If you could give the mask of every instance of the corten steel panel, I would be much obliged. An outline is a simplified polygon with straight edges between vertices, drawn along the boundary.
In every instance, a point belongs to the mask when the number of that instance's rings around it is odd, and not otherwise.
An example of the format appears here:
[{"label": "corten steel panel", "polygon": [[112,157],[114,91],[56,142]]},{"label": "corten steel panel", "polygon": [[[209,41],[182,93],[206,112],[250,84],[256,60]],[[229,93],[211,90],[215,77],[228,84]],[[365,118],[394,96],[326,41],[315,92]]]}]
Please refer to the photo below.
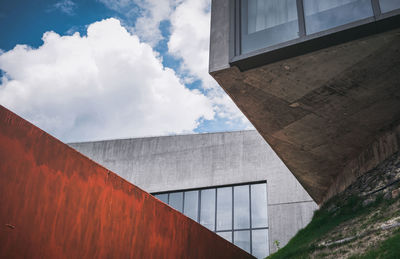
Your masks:
[{"label": "corten steel panel", "polygon": [[0,105],[0,258],[254,258],[250,255],[131,184],[14,114]]}]

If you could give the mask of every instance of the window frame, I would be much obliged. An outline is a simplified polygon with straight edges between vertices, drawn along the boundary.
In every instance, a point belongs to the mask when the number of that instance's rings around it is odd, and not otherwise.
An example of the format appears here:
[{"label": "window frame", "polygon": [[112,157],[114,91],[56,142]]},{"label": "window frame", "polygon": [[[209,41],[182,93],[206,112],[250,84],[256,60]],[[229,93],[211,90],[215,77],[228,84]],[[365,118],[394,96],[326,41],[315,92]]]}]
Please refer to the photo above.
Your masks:
[{"label": "window frame", "polygon": [[[215,204],[214,217],[214,229],[210,230],[217,234],[221,232],[230,232],[231,236],[232,244],[234,244],[234,235],[235,231],[249,231],[250,235],[250,255],[253,251],[252,236],[253,230],[267,230],[268,241],[269,243],[269,225],[268,208],[267,210],[267,227],[252,227],[252,210],[251,187],[252,185],[265,184],[266,190],[266,206],[268,207],[268,184],[267,180],[260,180],[262,181],[246,182],[242,183],[213,186],[197,188],[183,189],[170,191],[156,192],[150,194],[154,196],[163,194],[167,194],[167,205],[172,206],[168,204],[170,199],[170,194],[175,193],[183,193],[182,204],[182,214],[184,214],[184,208],[185,196],[186,192],[193,191],[197,191],[198,199],[197,218],[196,222],[200,224],[201,216],[201,198],[203,190],[208,190],[215,189],[215,196],[214,200]],[[249,228],[235,228],[234,221],[234,200],[234,187],[239,186],[247,186],[249,194],[248,198],[249,206]],[[218,189],[226,187],[230,187],[232,196],[231,201],[232,202],[231,229],[221,230],[217,230],[217,217]],[[267,247],[268,254],[270,254],[270,246],[268,242]]]},{"label": "window frame", "polygon": [[241,52],[241,4],[242,0],[228,0],[230,5],[229,61],[231,66],[236,66],[242,71],[300,55],[353,40],[400,27],[400,8],[386,13],[381,13],[379,0],[371,0],[373,16],[368,18],[362,19],[326,30],[307,35],[306,30],[304,7],[303,0],[296,0],[297,8],[299,31],[299,37],[295,39],[262,48],[243,54]]}]

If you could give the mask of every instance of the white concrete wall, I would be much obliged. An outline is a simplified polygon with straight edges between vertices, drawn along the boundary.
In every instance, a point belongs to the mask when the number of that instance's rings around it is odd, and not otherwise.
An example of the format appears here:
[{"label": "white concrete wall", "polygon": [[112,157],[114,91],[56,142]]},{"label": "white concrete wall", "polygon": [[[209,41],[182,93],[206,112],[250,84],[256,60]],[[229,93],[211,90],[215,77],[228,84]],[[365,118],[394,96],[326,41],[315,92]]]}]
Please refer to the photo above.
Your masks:
[{"label": "white concrete wall", "polygon": [[129,181],[148,192],[158,192],[251,182],[262,180],[267,180],[268,192],[268,210],[270,233],[270,246],[271,252],[275,251],[274,241],[278,240],[282,247],[301,228],[308,224],[317,206],[295,178],[260,135],[255,131],[231,132],[142,138],[78,143],[71,143],[70,146]]}]

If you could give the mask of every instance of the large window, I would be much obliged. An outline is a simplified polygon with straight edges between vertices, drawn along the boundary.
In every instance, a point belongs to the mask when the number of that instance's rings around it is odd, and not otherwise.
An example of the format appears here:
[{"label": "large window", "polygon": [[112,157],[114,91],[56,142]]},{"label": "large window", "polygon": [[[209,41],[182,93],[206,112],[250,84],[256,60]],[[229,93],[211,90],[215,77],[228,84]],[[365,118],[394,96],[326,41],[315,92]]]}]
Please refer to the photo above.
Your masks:
[{"label": "large window", "polygon": [[299,34],[298,17],[297,13],[296,0],[242,0],[241,4],[242,16],[243,17],[241,26],[242,40],[241,44],[242,52],[246,53],[254,50],[273,45],[293,39],[298,38]]},{"label": "large window", "polygon": [[169,192],[170,193],[155,194],[154,196],[211,230],[215,232],[222,237],[248,252],[259,258],[264,258],[269,255],[268,232],[267,195],[267,183],[259,183],[245,184],[212,188],[206,188],[197,190]]},{"label": "large window", "polygon": [[[236,0],[236,10],[235,14],[236,26],[235,34],[240,36],[235,40],[235,56],[249,53],[253,51],[265,48],[274,49],[275,44],[280,47],[290,45],[302,42],[306,40],[369,23],[386,18],[382,15],[392,11],[392,15],[396,15],[394,11],[400,9],[400,0]],[[338,29],[336,29],[341,26],[345,26]],[[317,34],[323,32],[323,34]]]},{"label": "large window", "polygon": [[373,16],[373,8],[372,10],[371,0],[304,0],[304,6],[306,30],[307,34],[311,34],[329,29],[352,22]]},{"label": "large window", "polygon": [[384,13],[392,11],[398,9],[400,9],[400,0],[380,0],[380,6],[382,13]]}]

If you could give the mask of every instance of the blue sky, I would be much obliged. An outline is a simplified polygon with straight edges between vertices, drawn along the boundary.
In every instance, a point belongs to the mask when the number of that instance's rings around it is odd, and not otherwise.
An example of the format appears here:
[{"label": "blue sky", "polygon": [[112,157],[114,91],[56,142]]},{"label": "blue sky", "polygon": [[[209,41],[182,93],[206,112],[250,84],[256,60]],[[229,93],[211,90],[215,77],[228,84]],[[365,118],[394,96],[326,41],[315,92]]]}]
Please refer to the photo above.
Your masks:
[{"label": "blue sky", "polygon": [[59,1],[49,0],[30,1],[26,0],[0,1],[0,50],[0,104],[8,108],[64,141],[77,141],[203,132],[227,131],[248,129],[253,127],[216,83],[208,74],[209,0],[63,0]]},{"label": "blue sky", "polygon": [[73,5],[57,5],[60,1],[48,0],[38,0],[34,1],[22,0],[15,0],[11,1],[0,1],[0,31],[5,32],[7,37],[0,37],[0,48],[4,50],[10,50],[17,44],[27,44],[34,47],[39,47],[42,43],[42,35],[47,31],[54,31],[60,34],[67,34],[71,28],[75,29],[79,28],[81,32],[85,32],[85,26],[96,21],[116,15],[115,12],[109,9],[103,4],[97,1],[81,0],[77,3],[70,1]]}]

